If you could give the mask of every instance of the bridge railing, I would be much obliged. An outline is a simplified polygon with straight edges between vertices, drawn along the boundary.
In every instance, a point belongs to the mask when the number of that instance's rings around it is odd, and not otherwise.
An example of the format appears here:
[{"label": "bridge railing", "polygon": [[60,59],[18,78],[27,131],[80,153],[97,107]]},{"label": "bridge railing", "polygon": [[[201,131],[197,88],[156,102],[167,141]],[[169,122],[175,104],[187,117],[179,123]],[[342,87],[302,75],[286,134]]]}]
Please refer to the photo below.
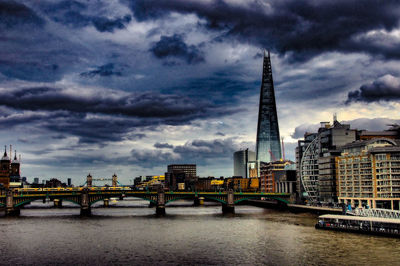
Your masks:
[{"label": "bridge railing", "polygon": [[354,212],[355,215],[359,216],[374,217],[385,218],[400,219],[400,211],[394,210],[385,209],[373,208],[369,209],[361,208],[356,208]]}]

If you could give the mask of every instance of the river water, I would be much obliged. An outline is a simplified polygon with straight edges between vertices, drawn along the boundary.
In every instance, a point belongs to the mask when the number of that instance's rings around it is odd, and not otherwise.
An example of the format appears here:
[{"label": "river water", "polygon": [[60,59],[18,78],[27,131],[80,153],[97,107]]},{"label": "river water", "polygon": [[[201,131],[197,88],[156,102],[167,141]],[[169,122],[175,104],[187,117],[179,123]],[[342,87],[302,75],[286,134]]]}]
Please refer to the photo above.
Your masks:
[{"label": "river water", "polygon": [[35,202],[21,211],[20,217],[0,217],[0,265],[18,265],[22,264],[39,265],[57,265],[61,264],[80,265],[107,265],[111,264],[160,265],[193,264],[212,265],[400,265],[400,239],[318,230],[314,229],[317,216],[309,214],[294,214],[287,212],[281,212],[249,206],[236,206],[234,215],[222,215],[221,206],[215,205],[191,207],[189,202],[179,202],[166,207],[167,216],[163,217],[156,217],[154,208],[148,208],[146,202],[139,200],[125,200],[117,203],[118,207],[92,209],[93,216],[85,218],[79,216],[80,209],[66,203],[62,209],[52,208],[50,203]]}]

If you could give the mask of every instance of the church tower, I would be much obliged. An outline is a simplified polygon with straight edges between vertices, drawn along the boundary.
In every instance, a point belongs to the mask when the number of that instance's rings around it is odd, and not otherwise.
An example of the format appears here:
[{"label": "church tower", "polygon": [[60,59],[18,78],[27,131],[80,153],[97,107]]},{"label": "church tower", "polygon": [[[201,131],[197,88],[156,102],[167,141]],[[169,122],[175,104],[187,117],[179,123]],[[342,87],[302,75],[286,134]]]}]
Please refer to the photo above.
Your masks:
[{"label": "church tower", "polygon": [[13,161],[12,159],[11,166],[11,173],[10,175],[11,179],[15,179],[15,182],[18,182],[20,178],[20,162],[17,158],[17,154],[15,150],[15,153]]},{"label": "church tower", "polygon": [[0,187],[2,186],[6,188],[9,188],[10,178],[10,165],[11,161],[7,154],[7,148],[5,145],[5,149],[4,154],[0,161]]}]

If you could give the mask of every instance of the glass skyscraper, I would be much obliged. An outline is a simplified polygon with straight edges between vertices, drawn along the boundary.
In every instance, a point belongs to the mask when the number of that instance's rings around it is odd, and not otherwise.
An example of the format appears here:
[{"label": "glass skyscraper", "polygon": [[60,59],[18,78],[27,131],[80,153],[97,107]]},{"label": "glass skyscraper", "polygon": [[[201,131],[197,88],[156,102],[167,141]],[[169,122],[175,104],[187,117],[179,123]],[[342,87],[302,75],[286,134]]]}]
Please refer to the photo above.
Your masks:
[{"label": "glass skyscraper", "polygon": [[263,66],[262,83],[260,93],[260,97],[258,121],[257,131],[256,150],[256,160],[258,161],[269,162],[278,160],[282,158],[281,153],[280,137],[274,90],[270,57],[269,51],[264,51]]}]

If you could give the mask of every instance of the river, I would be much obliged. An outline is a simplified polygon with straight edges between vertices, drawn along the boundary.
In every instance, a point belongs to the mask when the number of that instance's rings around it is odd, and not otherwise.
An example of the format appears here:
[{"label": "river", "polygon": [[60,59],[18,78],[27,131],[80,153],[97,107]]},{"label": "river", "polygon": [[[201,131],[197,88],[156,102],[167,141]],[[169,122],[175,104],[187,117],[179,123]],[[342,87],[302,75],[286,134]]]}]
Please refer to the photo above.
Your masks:
[{"label": "river", "polygon": [[125,200],[117,203],[122,208],[92,208],[92,217],[79,217],[80,209],[66,203],[64,208],[58,209],[52,208],[50,203],[34,202],[21,211],[20,217],[0,217],[0,264],[5,265],[33,264],[38,265],[58,265],[62,264],[85,265],[133,264],[138,265],[181,265],[190,264],[213,265],[400,265],[400,239],[320,230],[313,229],[317,216],[309,214],[296,214],[248,206],[236,206],[234,215],[222,215],[221,206],[215,205],[191,207],[189,202],[178,202],[166,207],[167,216],[163,217],[156,217],[154,208],[148,208],[146,202],[139,200]]}]

